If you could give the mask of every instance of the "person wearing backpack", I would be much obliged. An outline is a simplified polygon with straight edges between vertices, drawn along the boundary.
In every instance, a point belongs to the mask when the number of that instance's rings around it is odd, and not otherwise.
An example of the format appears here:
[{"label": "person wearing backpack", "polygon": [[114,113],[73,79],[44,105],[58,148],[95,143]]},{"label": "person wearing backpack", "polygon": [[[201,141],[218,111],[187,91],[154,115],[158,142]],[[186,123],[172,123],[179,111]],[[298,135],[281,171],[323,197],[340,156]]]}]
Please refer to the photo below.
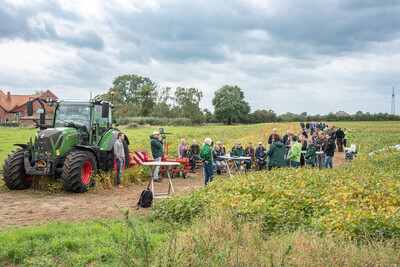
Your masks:
[{"label": "person wearing backpack", "polygon": [[211,147],[212,142],[211,138],[207,138],[204,140],[204,144],[200,151],[200,157],[201,157],[205,175],[205,186],[207,186],[207,183],[212,181],[214,177],[213,163]]},{"label": "person wearing backpack", "polygon": [[329,168],[327,167],[333,168],[333,159],[335,147],[335,143],[333,137],[332,139],[331,133],[326,134],[327,142],[324,152],[326,156],[325,164],[325,168]]}]

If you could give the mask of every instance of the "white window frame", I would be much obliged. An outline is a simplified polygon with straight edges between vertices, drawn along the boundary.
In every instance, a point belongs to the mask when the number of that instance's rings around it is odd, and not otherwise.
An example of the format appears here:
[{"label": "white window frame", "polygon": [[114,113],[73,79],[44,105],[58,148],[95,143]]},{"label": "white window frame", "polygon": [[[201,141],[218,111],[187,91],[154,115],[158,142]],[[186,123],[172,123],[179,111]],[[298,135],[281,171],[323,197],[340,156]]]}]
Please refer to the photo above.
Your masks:
[{"label": "white window frame", "polygon": [[5,117],[5,121],[6,123],[10,123],[10,118],[9,117]]},{"label": "white window frame", "polygon": [[17,112],[16,111],[15,116],[20,116],[20,112]]}]

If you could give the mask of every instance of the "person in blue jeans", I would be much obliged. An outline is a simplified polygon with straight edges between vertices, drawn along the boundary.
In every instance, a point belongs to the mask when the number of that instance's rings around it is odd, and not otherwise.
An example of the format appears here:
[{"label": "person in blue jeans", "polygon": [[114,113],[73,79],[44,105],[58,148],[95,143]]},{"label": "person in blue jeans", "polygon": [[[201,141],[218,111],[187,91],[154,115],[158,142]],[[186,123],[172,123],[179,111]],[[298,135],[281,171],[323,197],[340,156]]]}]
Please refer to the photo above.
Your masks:
[{"label": "person in blue jeans", "polygon": [[326,156],[325,164],[325,168],[329,168],[327,167],[333,168],[333,159],[335,147],[335,143],[330,132],[327,133],[329,134],[326,134],[327,141],[324,152]]},{"label": "person in blue jeans", "polygon": [[119,187],[123,187],[123,185],[121,183],[120,176],[124,165],[125,157],[125,153],[123,143],[122,143],[125,137],[125,136],[123,133],[119,132],[118,134],[118,138],[114,144],[114,153],[116,161],[117,167],[117,186]]},{"label": "person in blue jeans", "polygon": [[213,161],[211,147],[212,141],[210,138],[206,138],[204,142],[204,144],[200,151],[200,158],[201,158],[205,174],[205,186],[207,186],[207,183],[212,181],[214,177]]}]

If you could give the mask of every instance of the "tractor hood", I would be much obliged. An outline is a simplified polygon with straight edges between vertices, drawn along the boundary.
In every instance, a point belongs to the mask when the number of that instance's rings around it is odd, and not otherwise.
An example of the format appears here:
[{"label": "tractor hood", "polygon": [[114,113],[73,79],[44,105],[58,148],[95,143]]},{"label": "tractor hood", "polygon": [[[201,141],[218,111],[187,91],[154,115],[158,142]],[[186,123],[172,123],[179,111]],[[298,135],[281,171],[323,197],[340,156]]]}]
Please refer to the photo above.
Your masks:
[{"label": "tractor hood", "polygon": [[78,144],[78,131],[73,128],[50,128],[52,129],[47,129],[40,131],[36,134],[34,147],[36,151],[41,152],[47,151],[52,152],[56,155],[60,155],[60,149],[64,151],[61,152],[66,152],[67,148],[64,143],[68,143],[68,149],[72,145]]}]

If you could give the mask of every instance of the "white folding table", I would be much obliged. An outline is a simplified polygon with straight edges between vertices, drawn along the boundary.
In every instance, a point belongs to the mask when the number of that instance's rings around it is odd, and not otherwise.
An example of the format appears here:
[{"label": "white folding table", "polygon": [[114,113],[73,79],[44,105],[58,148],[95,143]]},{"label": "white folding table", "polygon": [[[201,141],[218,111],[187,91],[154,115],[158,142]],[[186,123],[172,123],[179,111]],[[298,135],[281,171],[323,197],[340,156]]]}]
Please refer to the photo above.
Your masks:
[{"label": "white folding table", "polygon": [[240,176],[241,176],[241,174],[240,170],[236,164],[235,160],[249,160],[252,158],[250,157],[243,157],[225,156],[218,156],[218,158],[224,159],[227,164],[226,164],[230,177],[232,177],[231,170],[231,169],[226,161],[231,160],[233,161],[233,165],[234,167],[237,171]]},{"label": "white folding table", "polygon": [[168,189],[168,193],[155,193],[154,190],[154,173],[155,167],[160,166],[158,167],[164,166],[166,167],[177,166],[181,164],[177,162],[166,162],[160,161],[162,162],[145,162],[141,165],[145,166],[149,166],[151,169],[151,177],[148,185],[148,189],[151,183],[151,190],[153,194],[153,198],[156,199],[169,198],[170,192],[174,193],[174,189],[173,187],[171,178],[168,170],[166,171],[168,175],[169,185]]}]

